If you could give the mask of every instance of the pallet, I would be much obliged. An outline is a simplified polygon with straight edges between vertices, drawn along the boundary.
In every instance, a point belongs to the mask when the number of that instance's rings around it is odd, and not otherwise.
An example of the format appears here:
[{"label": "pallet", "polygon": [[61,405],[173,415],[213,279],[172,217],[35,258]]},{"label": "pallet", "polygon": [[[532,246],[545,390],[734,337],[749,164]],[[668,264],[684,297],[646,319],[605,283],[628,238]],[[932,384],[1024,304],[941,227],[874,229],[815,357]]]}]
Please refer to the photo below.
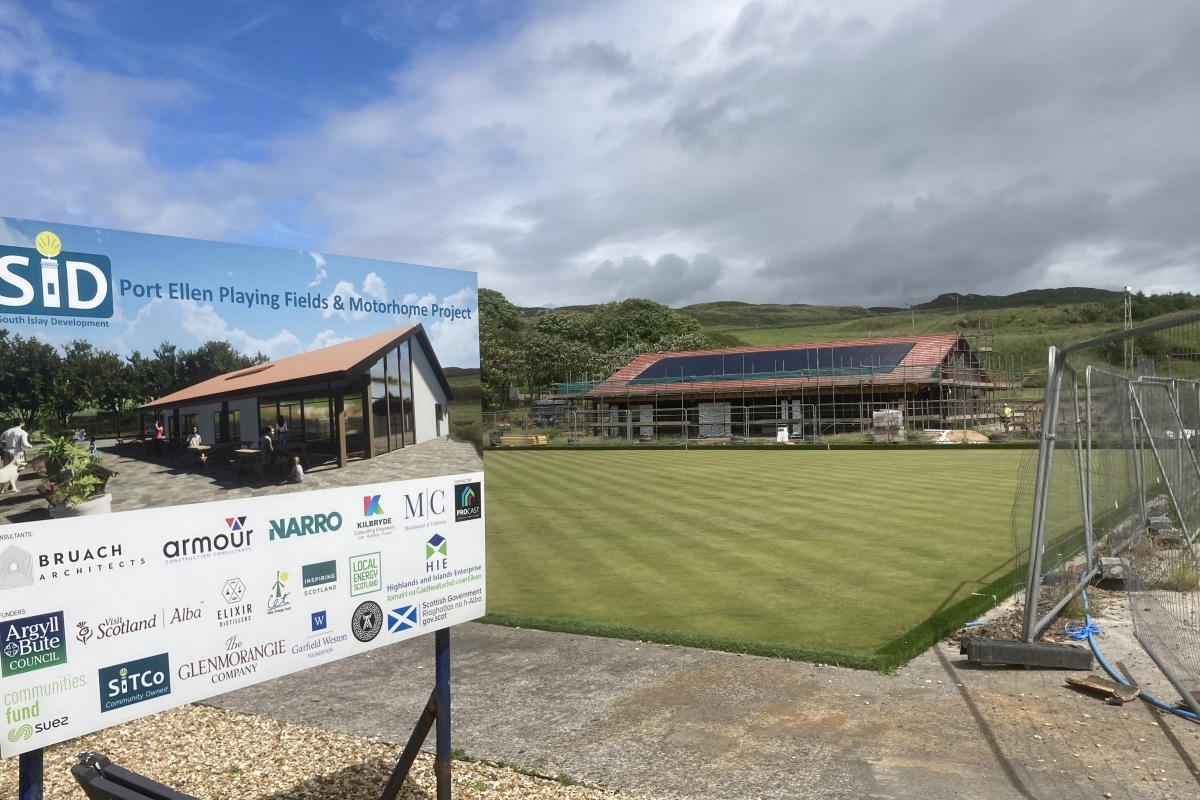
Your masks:
[{"label": "pallet", "polygon": [[546,435],[533,435],[531,436],[503,436],[499,437],[499,442],[501,446],[545,446],[549,443]]}]

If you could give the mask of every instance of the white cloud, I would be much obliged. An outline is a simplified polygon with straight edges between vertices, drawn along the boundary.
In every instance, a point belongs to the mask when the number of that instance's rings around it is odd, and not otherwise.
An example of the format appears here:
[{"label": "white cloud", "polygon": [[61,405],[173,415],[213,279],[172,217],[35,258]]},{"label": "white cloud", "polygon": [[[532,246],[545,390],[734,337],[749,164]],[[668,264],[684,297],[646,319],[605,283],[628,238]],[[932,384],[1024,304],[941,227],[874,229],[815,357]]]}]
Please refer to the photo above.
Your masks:
[{"label": "white cloud", "polygon": [[326,262],[322,254],[314,252],[308,252],[315,264],[316,272],[314,280],[306,285],[309,289],[318,285],[327,277]]},{"label": "white cloud", "polygon": [[[479,363],[477,314],[472,314],[471,320],[461,318],[455,320],[439,319],[426,327],[435,352],[442,366],[478,367]],[[477,296],[475,290],[469,286],[442,298],[439,305],[446,307],[477,308]],[[437,298],[421,298],[421,302],[435,302]]]},{"label": "white cloud", "polygon": [[173,301],[155,299],[140,308],[119,339],[118,350],[124,354],[130,351],[125,342],[136,341],[143,345],[143,354],[147,354],[145,344],[166,341],[182,347],[194,347],[209,341],[226,341],[241,352],[251,355],[262,352],[273,360],[299,353],[303,350],[299,338],[286,329],[267,339],[256,338],[239,328],[231,328],[223,317],[216,313],[212,305],[201,305],[191,300]]},{"label": "white cloud", "polygon": [[366,311],[352,311],[348,303],[351,298],[360,300],[364,297],[357,292],[351,282],[343,280],[338,282],[328,297],[328,305],[322,312],[323,318],[328,319],[336,315],[345,320],[360,320],[366,317]]},{"label": "white cloud", "polygon": [[333,330],[329,329],[317,334],[313,341],[303,349],[307,352],[342,343],[353,340],[356,337],[350,336],[338,336]]},{"label": "white cloud", "polygon": [[370,272],[365,278],[362,284],[362,291],[365,295],[369,295],[381,301],[386,301],[387,297],[387,288],[383,279],[374,272]]},{"label": "white cloud", "polygon": [[9,227],[3,219],[0,219],[0,244],[11,246],[30,248],[34,246],[32,239],[14,228]]}]

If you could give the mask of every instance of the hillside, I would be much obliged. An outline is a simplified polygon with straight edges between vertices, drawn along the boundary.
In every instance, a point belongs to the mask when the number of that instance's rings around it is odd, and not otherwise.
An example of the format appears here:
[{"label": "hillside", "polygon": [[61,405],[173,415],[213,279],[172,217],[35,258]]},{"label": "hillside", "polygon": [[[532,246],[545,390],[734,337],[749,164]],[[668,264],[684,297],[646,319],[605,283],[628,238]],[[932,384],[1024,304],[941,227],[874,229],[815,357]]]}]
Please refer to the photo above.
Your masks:
[{"label": "hillside", "polygon": [[954,309],[961,311],[989,310],[1047,305],[1060,305],[1119,300],[1123,297],[1123,292],[1082,287],[1066,287],[1058,289],[1047,289],[1029,290],[1005,296],[947,293],[940,295],[932,301],[916,305],[917,310]]}]

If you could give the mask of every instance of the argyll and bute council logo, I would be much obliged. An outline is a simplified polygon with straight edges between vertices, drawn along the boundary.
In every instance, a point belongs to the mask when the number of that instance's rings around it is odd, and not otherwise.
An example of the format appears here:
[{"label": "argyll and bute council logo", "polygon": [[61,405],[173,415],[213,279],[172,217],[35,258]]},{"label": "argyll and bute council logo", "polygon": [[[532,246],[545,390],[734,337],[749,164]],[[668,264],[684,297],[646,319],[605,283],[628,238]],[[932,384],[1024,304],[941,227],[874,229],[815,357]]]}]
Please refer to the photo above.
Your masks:
[{"label": "argyll and bute council logo", "polygon": [[480,481],[455,485],[455,521],[459,522],[482,519],[482,485]]}]

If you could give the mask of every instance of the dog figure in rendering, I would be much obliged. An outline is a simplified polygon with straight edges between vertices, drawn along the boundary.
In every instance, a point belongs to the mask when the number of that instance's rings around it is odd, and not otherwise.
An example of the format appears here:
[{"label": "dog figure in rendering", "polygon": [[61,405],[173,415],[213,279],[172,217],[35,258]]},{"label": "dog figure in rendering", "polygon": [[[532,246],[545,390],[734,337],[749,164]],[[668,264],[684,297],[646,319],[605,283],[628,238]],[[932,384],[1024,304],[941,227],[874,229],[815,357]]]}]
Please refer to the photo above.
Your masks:
[{"label": "dog figure in rendering", "polygon": [[5,492],[5,483],[9,486],[14,493],[18,491],[17,482],[19,471],[19,465],[17,460],[14,460],[0,469],[0,493]]}]

